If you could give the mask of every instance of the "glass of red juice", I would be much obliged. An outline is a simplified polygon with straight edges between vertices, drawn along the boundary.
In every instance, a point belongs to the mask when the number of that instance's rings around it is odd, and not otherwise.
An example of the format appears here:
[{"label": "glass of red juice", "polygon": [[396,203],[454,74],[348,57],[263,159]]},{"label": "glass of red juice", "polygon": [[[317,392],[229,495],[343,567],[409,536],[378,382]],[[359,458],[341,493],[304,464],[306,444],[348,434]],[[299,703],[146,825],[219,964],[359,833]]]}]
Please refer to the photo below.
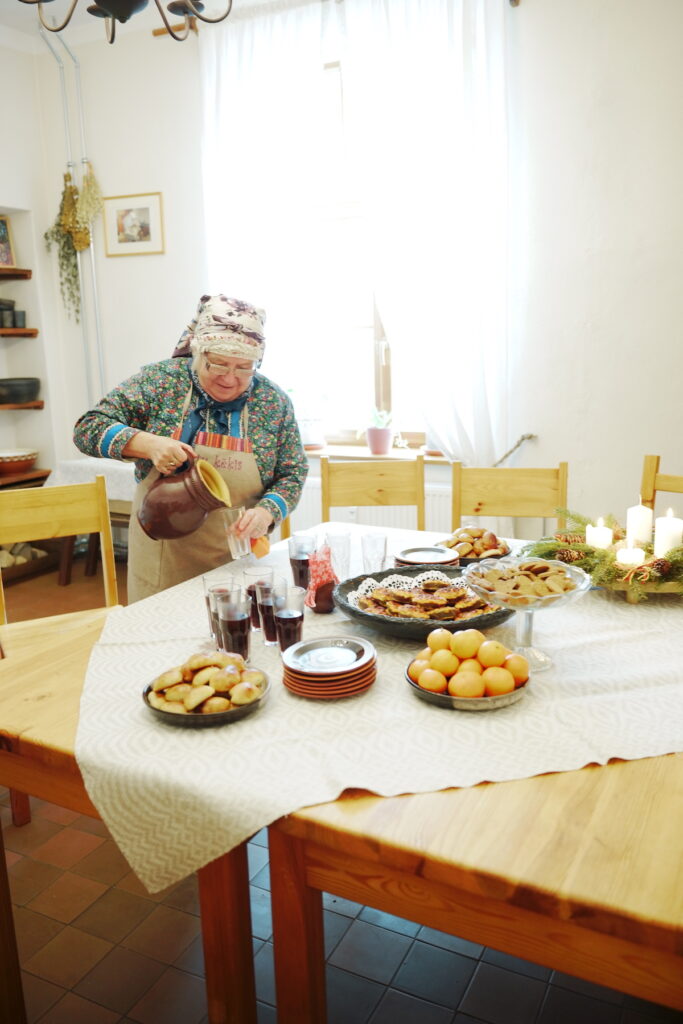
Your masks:
[{"label": "glass of red juice", "polygon": [[268,583],[256,583],[256,595],[264,644],[270,646],[278,644],[275,621],[275,610],[283,602],[287,587],[287,581],[281,577],[274,577]]},{"label": "glass of red juice", "polygon": [[219,639],[217,631],[217,622],[215,606],[215,601],[212,602],[212,598],[211,591],[217,588],[224,587],[229,589],[235,585],[235,580],[231,577],[222,578],[213,574],[207,574],[202,577],[204,590],[204,595],[206,606],[209,631],[216,645],[218,645]]},{"label": "glass of red juice", "polygon": [[211,599],[215,606],[215,614],[218,633],[218,648],[223,651],[239,654],[247,661],[249,656],[251,600],[245,589],[238,584],[229,589],[220,585],[211,589]]},{"label": "glass of red juice", "polygon": [[264,585],[273,581],[273,568],[269,566],[248,566],[243,571],[243,584],[251,600],[251,628],[259,631],[261,627],[256,589],[259,584]]},{"label": "glass of red juice", "polygon": [[277,639],[281,652],[302,639],[302,634],[304,611],[304,601],[306,589],[300,586],[287,586],[281,594],[276,594],[274,601],[275,607],[275,623]]},{"label": "glass of red juice", "polygon": [[315,551],[316,543],[316,536],[303,533],[294,533],[288,540],[290,564],[294,583],[295,586],[307,588],[309,583],[309,555]]}]

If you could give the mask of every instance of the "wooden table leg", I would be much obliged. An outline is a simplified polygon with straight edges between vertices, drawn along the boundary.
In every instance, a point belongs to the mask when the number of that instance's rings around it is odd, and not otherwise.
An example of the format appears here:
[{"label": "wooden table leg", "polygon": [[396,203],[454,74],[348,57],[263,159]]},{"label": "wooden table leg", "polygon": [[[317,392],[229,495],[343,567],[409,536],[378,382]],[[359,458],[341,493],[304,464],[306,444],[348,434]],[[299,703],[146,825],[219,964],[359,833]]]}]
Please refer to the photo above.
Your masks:
[{"label": "wooden table leg", "polygon": [[0,961],[2,976],[0,987],[0,1024],[26,1024],[27,1020],[23,995],[19,960],[16,940],[2,833],[0,828]]},{"label": "wooden table leg", "polygon": [[[20,827],[28,824],[31,820],[31,808],[29,794],[14,789],[10,787],[9,792],[12,824],[16,827]],[[4,736],[0,736],[0,751],[14,752],[13,742],[8,738]]]},{"label": "wooden table leg", "polygon": [[306,884],[302,841],[287,835],[275,827],[270,827],[269,835],[274,952],[278,1024],[326,1024],[325,962],[322,903],[322,893]]},{"label": "wooden table leg", "polygon": [[100,537],[99,533],[93,533],[88,536],[85,569],[84,576],[95,576],[97,571],[97,566],[100,548]]},{"label": "wooden table leg", "polygon": [[246,842],[198,871],[200,905],[205,966],[209,1024],[257,1024],[255,983],[252,946],[248,867]]}]

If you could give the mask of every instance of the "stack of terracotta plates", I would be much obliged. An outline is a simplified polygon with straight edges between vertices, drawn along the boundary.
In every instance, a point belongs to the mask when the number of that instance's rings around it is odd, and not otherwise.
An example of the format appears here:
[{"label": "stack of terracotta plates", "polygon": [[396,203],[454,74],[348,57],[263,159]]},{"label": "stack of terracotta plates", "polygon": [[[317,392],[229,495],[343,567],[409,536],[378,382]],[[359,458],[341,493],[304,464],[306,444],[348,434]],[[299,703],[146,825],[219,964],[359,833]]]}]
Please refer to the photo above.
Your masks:
[{"label": "stack of terracotta plates", "polygon": [[283,680],[285,687],[299,696],[317,699],[336,699],[355,695],[369,689],[376,677],[376,650],[370,642],[354,637],[330,637],[307,641],[302,641],[287,648],[283,654],[284,675]]},{"label": "stack of terracotta plates", "polygon": [[422,546],[403,550],[395,555],[395,568],[408,567],[423,564],[433,565],[437,564],[450,566],[459,564],[458,552],[442,546]]}]

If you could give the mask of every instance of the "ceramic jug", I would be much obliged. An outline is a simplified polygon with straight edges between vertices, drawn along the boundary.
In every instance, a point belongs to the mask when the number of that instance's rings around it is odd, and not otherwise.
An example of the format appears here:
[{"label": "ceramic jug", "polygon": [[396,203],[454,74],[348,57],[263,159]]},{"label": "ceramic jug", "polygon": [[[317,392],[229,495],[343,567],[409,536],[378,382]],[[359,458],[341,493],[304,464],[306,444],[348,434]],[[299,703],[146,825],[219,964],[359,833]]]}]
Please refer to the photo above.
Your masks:
[{"label": "ceramic jug", "polygon": [[140,524],[147,535],[154,540],[176,539],[190,534],[202,525],[211,510],[230,507],[230,494],[227,485],[217,470],[206,460],[197,457],[186,468],[172,475],[159,477],[149,488],[137,513]]}]

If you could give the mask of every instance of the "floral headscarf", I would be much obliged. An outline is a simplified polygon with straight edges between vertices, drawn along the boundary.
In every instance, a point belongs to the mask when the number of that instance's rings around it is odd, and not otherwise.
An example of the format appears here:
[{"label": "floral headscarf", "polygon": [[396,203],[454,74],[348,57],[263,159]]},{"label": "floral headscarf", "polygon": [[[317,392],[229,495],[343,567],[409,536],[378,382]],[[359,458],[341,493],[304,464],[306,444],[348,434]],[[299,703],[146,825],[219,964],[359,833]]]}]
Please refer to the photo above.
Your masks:
[{"label": "floral headscarf", "polygon": [[265,349],[264,332],[265,312],[249,303],[220,294],[215,296],[203,295],[200,299],[195,317],[181,336],[173,352],[173,357],[212,353],[230,358],[247,359],[260,364]]}]

